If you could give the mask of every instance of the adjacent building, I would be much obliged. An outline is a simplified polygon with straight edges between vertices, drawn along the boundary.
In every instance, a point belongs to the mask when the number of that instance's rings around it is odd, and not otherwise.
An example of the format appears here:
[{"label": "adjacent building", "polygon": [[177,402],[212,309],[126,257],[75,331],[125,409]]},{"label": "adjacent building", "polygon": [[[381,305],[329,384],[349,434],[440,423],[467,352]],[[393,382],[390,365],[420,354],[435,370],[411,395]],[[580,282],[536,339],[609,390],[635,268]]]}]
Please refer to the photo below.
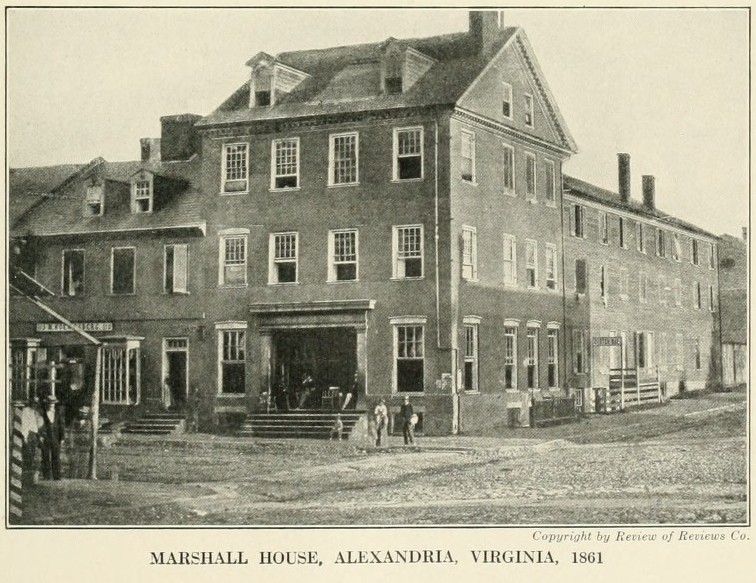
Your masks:
[{"label": "adjacent building", "polygon": [[742,240],[727,234],[721,236],[718,244],[719,254],[719,274],[722,341],[722,362],[723,382],[725,387],[734,387],[746,383],[748,376],[748,351],[747,347],[748,335],[748,240],[747,230],[744,226]]}]

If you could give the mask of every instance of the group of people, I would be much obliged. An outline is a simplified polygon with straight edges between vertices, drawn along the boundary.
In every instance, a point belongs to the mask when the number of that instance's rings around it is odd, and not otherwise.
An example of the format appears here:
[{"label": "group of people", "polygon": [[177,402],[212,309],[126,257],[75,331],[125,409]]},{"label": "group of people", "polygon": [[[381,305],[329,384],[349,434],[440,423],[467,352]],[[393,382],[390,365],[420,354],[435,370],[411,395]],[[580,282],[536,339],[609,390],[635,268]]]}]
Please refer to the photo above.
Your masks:
[{"label": "group of people", "polygon": [[[418,421],[418,417],[414,412],[413,406],[410,402],[409,396],[405,396],[404,401],[400,409],[400,417],[402,424],[403,436],[405,445],[414,445],[414,428]],[[376,432],[376,446],[381,446],[385,435],[387,431],[389,419],[387,407],[384,398],[380,400],[374,411],[374,417]]]},{"label": "group of people", "polygon": [[[285,411],[301,409],[321,405],[314,379],[309,373],[304,373],[300,386],[290,389],[282,379],[276,384],[273,396],[273,403],[278,411]],[[338,407],[339,410],[356,409],[359,390],[359,374],[355,371],[352,383],[342,400],[340,392]]]}]

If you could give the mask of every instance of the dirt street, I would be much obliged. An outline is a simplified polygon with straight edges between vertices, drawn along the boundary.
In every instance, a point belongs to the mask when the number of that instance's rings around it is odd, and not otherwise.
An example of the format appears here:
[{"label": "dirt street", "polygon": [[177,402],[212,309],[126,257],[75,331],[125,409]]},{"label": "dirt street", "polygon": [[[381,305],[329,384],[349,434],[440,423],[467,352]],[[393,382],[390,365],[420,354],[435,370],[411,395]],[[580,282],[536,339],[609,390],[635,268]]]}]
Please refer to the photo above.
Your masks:
[{"label": "dirt street", "polygon": [[360,449],[346,442],[247,439],[190,435],[165,439],[124,437],[102,451],[101,481],[65,480],[57,483],[43,482],[27,493],[26,522],[33,524],[232,524],[255,525],[290,524],[621,524],[644,523],[741,523],[747,520],[745,396],[713,395],[699,399],[674,402],[660,409],[591,419],[572,426],[520,431],[504,436],[462,436],[418,439],[418,448],[405,448],[395,436],[387,449]]}]

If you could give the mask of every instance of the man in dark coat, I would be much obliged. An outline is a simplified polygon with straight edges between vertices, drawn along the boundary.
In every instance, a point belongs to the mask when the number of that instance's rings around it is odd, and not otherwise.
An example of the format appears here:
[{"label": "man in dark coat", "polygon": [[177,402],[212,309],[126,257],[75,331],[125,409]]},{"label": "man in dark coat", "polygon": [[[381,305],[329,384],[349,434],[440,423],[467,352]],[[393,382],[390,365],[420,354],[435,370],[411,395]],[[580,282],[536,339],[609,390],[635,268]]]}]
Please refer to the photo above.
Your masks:
[{"label": "man in dark coat", "polygon": [[62,411],[56,410],[57,398],[53,395],[49,395],[45,402],[45,410],[42,415],[43,422],[43,426],[40,431],[39,436],[42,455],[42,471],[44,479],[61,480],[60,456],[61,446],[64,439],[64,425]]},{"label": "man in dark coat", "polygon": [[414,411],[409,399],[409,395],[404,397],[404,402],[401,407],[400,414],[403,421],[403,429],[404,443],[407,445],[414,445],[414,426],[413,421]]}]

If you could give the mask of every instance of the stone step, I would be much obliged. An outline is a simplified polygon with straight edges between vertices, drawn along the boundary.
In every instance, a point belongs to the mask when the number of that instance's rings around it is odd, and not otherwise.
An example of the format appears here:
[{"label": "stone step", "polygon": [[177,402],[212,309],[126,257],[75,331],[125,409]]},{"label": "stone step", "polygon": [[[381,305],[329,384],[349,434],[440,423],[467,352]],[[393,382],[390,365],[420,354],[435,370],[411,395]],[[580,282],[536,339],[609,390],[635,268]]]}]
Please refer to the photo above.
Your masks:
[{"label": "stone step", "polygon": [[173,433],[173,429],[144,428],[126,427],[123,431],[123,433],[131,434],[152,435],[168,435]]}]

